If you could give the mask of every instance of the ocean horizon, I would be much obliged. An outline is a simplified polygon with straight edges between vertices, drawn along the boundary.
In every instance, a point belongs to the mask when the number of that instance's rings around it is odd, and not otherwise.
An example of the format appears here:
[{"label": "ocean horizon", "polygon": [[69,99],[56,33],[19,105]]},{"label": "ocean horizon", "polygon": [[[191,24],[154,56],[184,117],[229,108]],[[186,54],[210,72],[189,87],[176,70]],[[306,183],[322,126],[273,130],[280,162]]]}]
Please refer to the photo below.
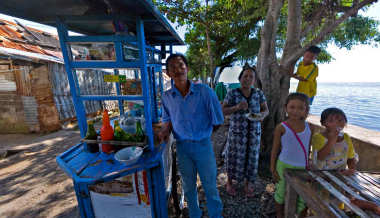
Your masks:
[{"label": "ocean horizon", "polygon": [[[320,116],[323,110],[330,107],[336,107],[342,109],[345,113],[348,120],[348,124],[354,125],[380,132],[380,82],[318,82],[317,94],[314,99],[313,105],[311,105],[310,114]],[[297,86],[297,82],[291,82],[290,87],[290,92],[294,92]]]}]

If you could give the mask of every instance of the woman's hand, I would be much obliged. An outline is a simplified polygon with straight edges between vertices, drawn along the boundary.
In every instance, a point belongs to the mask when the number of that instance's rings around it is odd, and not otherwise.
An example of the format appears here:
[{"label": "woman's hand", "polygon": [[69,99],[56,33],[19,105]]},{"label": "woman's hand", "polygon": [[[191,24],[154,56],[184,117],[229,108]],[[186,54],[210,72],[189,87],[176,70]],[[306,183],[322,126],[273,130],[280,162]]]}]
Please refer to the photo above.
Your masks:
[{"label": "woman's hand", "polygon": [[273,180],[276,182],[278,182],[280,178],[275,167],[271,167],[271,171]]},{"label": "woman's hand", "polygon": [[237,111],[242,110],[247,110],[248,109],[248,105],[247,101],[241,101],[240,103],[235,106],[237,110]]}]

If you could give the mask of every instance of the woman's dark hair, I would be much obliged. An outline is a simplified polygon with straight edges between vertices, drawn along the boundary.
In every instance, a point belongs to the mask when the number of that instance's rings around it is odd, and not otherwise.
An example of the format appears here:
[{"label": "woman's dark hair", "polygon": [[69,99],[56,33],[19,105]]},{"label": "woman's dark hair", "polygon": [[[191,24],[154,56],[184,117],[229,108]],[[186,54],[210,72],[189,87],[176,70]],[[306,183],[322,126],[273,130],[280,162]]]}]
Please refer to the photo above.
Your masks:
[{"label": "woman's dark hair", "polygon": [[254,73],[256,79],[257,75],[256,68],[255,66],[250,66],[247,64],[245,64],[242,69],[242,70],[239,75],[238,78],[239,82],[241,78],[244,72],[244,71],[248,70],[252,70]]},{"label": "woman's dark hair", "polygon": [[334,115],[339,115],[343,116],[344,119],[347,124],[347,118],[345,114],[342,110],[338,108],[332,107],[333,108],[328,108],[324,110],[323,111],[321,115],[321,119],[320,121],[322,125],[323,125],[326,120],[327,120],[329,116]]},{"label": "woman's dark hair", "polygon": [[166,70],[168,70],[168,66],[170,61],[173,59],[177,58],[178,57],[182,58],[182,59],[185,64],[187,68],[188,66],[188,62],[186,58],[183,54],[179,53],[175,53],[177,54],[172,54],[167,58],[166,63]]},{"label": "woman's dark hair", "polygon": [[290,93],[287,98],[285,104],[286,107],[289,102],[289,101],[294,100],[296,99],[301,101],[305,103],[307,111],[308,113],[310,109],[309,98],[308,96],[302,93],[296,92],[294,93]]}]

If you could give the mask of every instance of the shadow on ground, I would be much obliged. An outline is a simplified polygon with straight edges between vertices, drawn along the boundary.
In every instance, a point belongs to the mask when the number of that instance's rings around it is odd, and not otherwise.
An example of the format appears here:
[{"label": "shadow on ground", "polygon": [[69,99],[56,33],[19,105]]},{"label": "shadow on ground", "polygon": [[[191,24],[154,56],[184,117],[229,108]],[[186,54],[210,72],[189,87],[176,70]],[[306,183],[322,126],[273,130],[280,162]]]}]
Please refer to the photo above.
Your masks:
[{"label": "shadow on ground", "polygon": [[57,132],[45,135],[24,135],[20,134],[8,135],[0,135],[1,144],[0,149],[20,149],[22,151],[4,159],[0,159],[0,217],[67,217],[74,218],[79,216],[75,194],[73,188],[72,181],[58,166],[55,160],[56,156],[63,152],[78,142],[80,138],[78,131],[62,130]]}]

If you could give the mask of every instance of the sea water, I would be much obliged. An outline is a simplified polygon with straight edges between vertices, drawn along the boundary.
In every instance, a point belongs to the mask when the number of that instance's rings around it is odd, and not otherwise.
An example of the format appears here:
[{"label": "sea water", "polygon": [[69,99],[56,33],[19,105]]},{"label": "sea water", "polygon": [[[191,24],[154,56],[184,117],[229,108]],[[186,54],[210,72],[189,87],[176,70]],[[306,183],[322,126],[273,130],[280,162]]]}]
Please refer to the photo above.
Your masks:
[{"label": "sea water", "polygon": [[[320,116],[323,110],[329,107],[336,107],[341,109],[345,112],[348,119],[348,123],[376,131],[380,131],[380,83],[325,83],[319,82],[318,84],[317,93],[312,104],[310,113],[314,115]],[[291,84],[290,92],[294,92],[296,90],[297,82]]]}]

